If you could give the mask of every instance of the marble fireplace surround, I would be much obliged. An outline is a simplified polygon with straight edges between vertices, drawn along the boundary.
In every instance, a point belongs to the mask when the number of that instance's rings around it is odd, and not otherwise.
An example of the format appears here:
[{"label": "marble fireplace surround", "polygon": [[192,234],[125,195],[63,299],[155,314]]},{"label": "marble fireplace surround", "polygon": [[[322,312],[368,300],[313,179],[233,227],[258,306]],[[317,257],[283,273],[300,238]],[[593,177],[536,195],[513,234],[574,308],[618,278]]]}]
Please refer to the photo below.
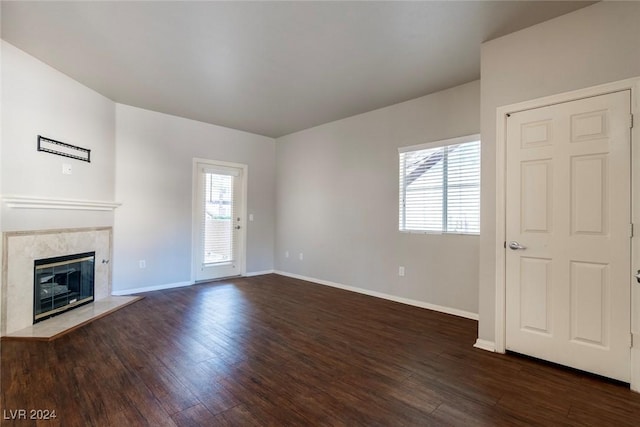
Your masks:
[{"label": "marble fireplace surround", "polygon": [[[2,309],[1,330],[2,337],[33,326],[34,270],[34,260],[95,251],[95,284],[94,297],[96,304],[111,297],[111,265],[112,227],[95,227],[97,228],[64,229],[33,231],[7,232],[3,233]],[[39,325],[63,317],[83,308],[78,308],[37,324]]]}]

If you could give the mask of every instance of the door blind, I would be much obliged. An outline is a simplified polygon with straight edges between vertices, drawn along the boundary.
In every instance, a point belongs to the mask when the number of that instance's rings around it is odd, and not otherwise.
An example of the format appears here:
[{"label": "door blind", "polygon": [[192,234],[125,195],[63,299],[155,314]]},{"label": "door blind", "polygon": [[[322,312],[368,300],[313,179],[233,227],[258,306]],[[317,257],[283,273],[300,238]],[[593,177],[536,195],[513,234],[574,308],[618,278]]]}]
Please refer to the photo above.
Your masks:
[{"label": "door blind", "polygon": [[204,181],[203,207],[204,211],[202,228],[203,260],[204,265],[233,262],[234,248],[234,220],[236,215],[233,202],[234,176],[230,175],[205,171],[203,175]]}]

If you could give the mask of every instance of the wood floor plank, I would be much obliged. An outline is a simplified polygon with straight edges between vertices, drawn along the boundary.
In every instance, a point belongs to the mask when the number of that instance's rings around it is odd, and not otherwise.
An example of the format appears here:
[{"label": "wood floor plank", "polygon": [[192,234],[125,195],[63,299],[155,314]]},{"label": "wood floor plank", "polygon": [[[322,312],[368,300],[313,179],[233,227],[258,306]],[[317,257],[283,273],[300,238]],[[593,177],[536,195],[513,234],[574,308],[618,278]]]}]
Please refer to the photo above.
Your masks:
[{"label": "wood floor plank", "polygon": [[3,426],[254,426],[318,425],[335,426],[448,425],[459,426],[598,425],[637,426],[640,418],[640,394],[633,393],[625,385],[517,355],[499,355],[472,348],[478,333],[475,321],[272,274],[147,293],[141,301],[50,342],[1,342],[0,407],[8,415],[19,409],[55,409],[58,418],[48,421],[1,419]]},{"label": "wood floor plank", "polygon": [[223,426],[234,427],[232,426],[258,427],[266,425],[258,419],[254,417],[250,410],[243,405],[238,405],[217,415],[209,425]]},{"label": "wood floor plank", "polygon": [[165,411],[170,415],[180,412],[201,403],[197,396],[176,376],[167,368],[163,367],[149,367],[136,370],[136,374],[139,380],[142,381],[160,403]]},{"label": "wood floor plank", "polygon": [[214,425],[215,417],[204,405],[198,404],[172,415],[172,419],[178,427],[195,427],[209,425]]}]

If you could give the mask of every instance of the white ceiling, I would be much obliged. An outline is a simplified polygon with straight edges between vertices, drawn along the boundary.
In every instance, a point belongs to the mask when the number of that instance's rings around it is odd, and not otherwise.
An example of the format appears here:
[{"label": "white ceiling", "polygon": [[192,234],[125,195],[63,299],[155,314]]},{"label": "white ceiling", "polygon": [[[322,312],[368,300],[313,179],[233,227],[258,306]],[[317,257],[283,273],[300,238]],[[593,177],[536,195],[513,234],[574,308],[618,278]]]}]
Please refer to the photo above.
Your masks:
[{"label": "white ceiling", "polygon": [[124,2],[59,2],[3,1],[2,6],[2,38],[89,87],[117,102],[273,137],[277,137],[314,126],[407,100],[478,79],[480,75],[480,43],[581,8],[594,2],[549,1],[305,2],[172,2],[162,1]]}]

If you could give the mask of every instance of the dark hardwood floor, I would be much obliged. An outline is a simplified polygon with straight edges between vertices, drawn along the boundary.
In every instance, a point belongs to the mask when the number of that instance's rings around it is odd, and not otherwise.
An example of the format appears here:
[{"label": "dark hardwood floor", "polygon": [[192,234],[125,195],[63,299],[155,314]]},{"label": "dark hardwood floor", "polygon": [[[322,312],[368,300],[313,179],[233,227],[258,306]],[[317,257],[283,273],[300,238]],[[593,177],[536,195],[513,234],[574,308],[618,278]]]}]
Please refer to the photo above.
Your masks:
[{"label": "dark hardwood floor", "polygon": [[[623,385],[517,356],[495,354],[472,348],[478,332],[473,321],[275,275],[265,275],[145,294],[144,299],[51,342],[1,342],[2,425],[75,426],[247,426],[324,425],[347,426],[452,425],[466,426],[535,425],[640,425],[640,396]],[[26,409],[28,418],[33,410],[56,410],[55,420],[14,420],[19,409]]]}]

